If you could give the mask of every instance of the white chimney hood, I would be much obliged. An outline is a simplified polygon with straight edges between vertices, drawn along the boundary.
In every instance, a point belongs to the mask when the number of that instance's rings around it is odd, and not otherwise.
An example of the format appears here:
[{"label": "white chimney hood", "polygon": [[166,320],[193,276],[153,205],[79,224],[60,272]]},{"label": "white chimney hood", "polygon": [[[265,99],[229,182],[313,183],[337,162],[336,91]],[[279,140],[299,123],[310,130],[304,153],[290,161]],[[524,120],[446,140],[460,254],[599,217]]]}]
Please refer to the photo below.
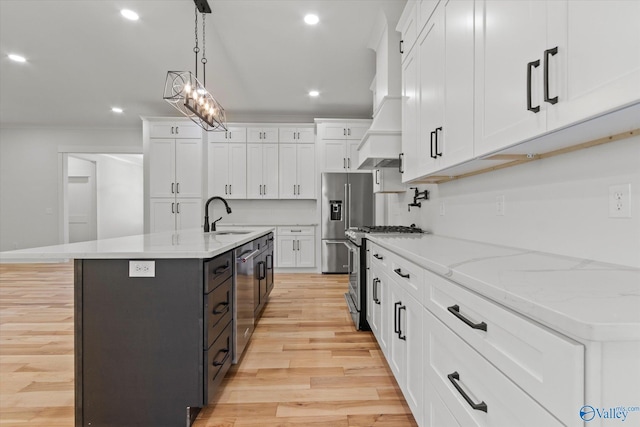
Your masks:
[{"label": "white chimney hood", "polygon": [[394,30],[395,26],[390,25],[386,16],[381,12],[372,33],[370,46],[376,53],[376,76],[371,88],[373,92],[373,121],[370,128],[364,135],[358,148],[358,169],[365,170],[375,169],[381,167],[398,167],[401,148],[402,123],[401,70],[401,59],[399,50],[400,34]]}]

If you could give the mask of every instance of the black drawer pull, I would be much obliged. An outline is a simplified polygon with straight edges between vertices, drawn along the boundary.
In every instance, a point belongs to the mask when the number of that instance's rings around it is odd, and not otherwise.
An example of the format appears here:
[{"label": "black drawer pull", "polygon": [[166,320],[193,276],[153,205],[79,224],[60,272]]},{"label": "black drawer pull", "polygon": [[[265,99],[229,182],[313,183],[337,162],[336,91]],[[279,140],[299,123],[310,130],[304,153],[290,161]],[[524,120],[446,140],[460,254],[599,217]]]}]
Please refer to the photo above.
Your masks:
[{"label": "black drawer pull", "polygon": [[[229,311],[229,307],[228,296],[227,294],[227,301],[223,302],[220,303],[215,306],[212,311],[212,314],[216,315],[225,313]],[[224,308],[223,309],[219,311],[220,307]]]},{"label": "black drawer pull", "polygon": [[383,257],[378,254],[375,254],[373,255],[374,257],[375,258],[379,260],[383,260]]},{"label": "black drawer pull", "polygon": [[394,272],[400,276],[401,277],[409,279],[410,275],[409,273],[405,274],[402,273],[401,268],[396,268],[398,269],[394,269]]},{"label": "black drawer pull", "polygon": [[[230,355],[229,348],[225,348],[218,351],[218,352],[214,358],[214,360],[212,364],[214,366],[222,366],[226,362]],[[225,357],[219,362],[215,360],[221,353],[225,353]]]},{"label": "black drawer pull", "polygon": [[460,313],[460,308],[457,304],[447,308],[447,310],[451,313],[470,327],[474,329],[479,329],[487,332],[487,324],[484,322],[474,323],[465,317]]},{"label": "black drawer pull", "polygon": [[403,305],[398,308],[398,338],[406,341],[406,335],[404,335],[401,329],[402,324],[401,320],[400,311],[404,309],[406,313],[406,306]]},{"label": "black drawer pull", "polygon": [[457,382],[461,379],[457,371],[447,375],[448,378],[453,385],[460,394],[471,407],[475,410],[482,411],[486,413],[488,408],[487,409],[487,404],[483,401],[479,403],[474,403],[471,399],[466,393],[460,386]]},{"label": "black drawer pull", "polygon": [[217,268],[213,271],[213,274],[216,275],[220,274],[226,271],[230,268],[230,264],[228,260],[227,260],[226,264]]}]

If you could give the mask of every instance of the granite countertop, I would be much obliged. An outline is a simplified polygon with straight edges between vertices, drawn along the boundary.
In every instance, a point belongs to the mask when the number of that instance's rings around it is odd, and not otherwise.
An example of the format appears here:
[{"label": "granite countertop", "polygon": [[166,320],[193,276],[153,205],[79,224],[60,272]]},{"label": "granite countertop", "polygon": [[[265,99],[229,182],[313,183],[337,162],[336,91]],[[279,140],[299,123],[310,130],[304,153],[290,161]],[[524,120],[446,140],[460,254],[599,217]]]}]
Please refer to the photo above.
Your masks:
[{"label": "granite countertop", "polygon": [[[67,244],[11,251],[0,252],[0,262],[32,261],[31,262],[67,259],[130,259],[195,258],[204,259],[216,256],[273,231],[273,227],[256,227],[251,229],[243,228],[244,234],[218,234],[214,232],[206,233],[199,229],[186,230],[178,232],[168,232],[147,234]],[[222,233],[230,231],[226,228]]]},{"label": "granite countertop", "polygon": [[434,235],[394,236],[372,235],[370,240],[430,271],[445,277],[542,324],[576,339],[600,341],[640,340],[640,269],[594,261]]}]

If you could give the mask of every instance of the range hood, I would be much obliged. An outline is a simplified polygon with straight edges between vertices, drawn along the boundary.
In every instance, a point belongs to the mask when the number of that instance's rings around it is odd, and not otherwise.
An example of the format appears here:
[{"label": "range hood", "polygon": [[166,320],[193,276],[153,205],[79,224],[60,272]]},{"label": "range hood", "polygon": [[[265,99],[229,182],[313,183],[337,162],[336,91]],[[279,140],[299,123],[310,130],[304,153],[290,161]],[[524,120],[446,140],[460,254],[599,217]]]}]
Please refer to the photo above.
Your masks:
[{"label": "range hood", "polygon": [[399,50],[400,36],[386,16],[381,12],[374,26],[369,47],[376,52],[376,76],[371,86],[373,94],[373,120],[370,128],[364,135],[358,147],[358,170],[370,170],[385,167],[398,167],[401,148],[402,125],[401,68],[401,58]]}]

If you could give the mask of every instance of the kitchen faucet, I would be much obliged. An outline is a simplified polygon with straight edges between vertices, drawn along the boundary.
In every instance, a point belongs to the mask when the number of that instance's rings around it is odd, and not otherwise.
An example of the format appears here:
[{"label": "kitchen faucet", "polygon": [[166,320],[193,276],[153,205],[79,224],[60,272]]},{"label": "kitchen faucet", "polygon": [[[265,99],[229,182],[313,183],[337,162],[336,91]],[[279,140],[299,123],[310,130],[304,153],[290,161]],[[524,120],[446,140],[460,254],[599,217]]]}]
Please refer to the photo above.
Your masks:
[{"label": "kitchen faucet", "polygon": [[226,208],[227,214],[231,214],[232,211],[227,202],[224,198],[217,196],[209,198],[206,202],[205,207],[204,228],[204,232],[216,231],[216,223],[223,218],[221,217],[213,222],[211,226],[211,231],[210,229],[208,211],[209,204],[216,199],[221,200],[224,204]]}]

